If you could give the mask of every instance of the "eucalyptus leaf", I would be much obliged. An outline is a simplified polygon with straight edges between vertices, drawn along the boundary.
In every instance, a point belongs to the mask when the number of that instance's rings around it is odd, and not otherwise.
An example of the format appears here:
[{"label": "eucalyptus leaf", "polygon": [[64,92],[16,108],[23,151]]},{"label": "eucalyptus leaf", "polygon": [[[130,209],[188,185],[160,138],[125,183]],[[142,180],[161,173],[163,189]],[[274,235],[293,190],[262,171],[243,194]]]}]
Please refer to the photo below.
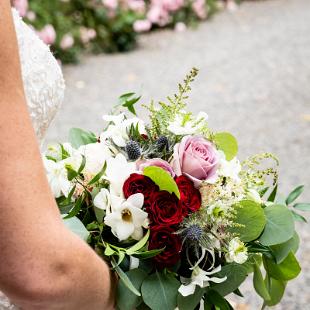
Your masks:
[{"label": "eucalyptus leaf", "polygon": [[210,284],[212,285],[211,287],[223,296],[225,296],[231,293],[237,289],[243,283],[247,276],[247,269],[243,266],[239,264],[235,263],[231,263],[224,266],[222,268],[220,272],[215,274],[214,276],[217,277],[221,278],[226,276],[227,278],[224,282],[215,284]]},{"label": "eucalyptus leaf", "polygon": [[286,285],[286,283],[285,281],[277,280],[273,278],[270,278],[269,286],[269,290],[270,300],[266,301],[265,300],[265,304],[269,306],[273,306],[279,303],[283,297]]},{"label": "eucalyptus leaf", "polygon": [[264,229],[266,222],[264,211],[261,205],[251,200],[242,200],[239,204],[235,205],[236,215],[234,221],[239,226],[234,226],[229,230],[233,233],[236,233],[243,242],[248,242],[257,239],[261,234]]},{"label": "eucalyptus leaf", "polygon": [[198,286],[197,285],[194,294],[185,297],[180,294],[179,293],[177,300],[179,310],[194,310],[199,303],[203,296],[205,292],[205,289]]},{"label": "eucalyptus leaf", "polygon": [[310,203],[298,203],[292,206],[295,207],[293,208],[303,211],[310,211]]},{"label": "eucalyptus leaf", "polygon": [[253,268],[254,266],[253,284],[254,287],[259,296],[261,296],[264,300],[265,301],[270,300],[271,298],[268,291],[266,286],[260,269],[258,265],[254,263]]},{"label": "eucalyptus leaf", "polygon": [[210,291],[209,289],[205,295],[205,310],[206,308],[206,304],[208,308],[206,309],[213,309],[212,305],[213,307],[214,305],[216,309],[225,310],[233,310],[233,308],[225,298],[216,291],[212,289]]},{"label": "eucalyptus leaf", "polygon": [[272,251],[277,263],[279,264],[288,256],[291,251],[293,251],[295,254],[299,246],[299,238],[296,232],[292,238],[285,242],[280,244],[274,245],[270,247]]},{"label": "eucalyptus leaf", "polygon": [[86,145],[91,143],[95,143],[97,142],[97,138],[95,134],[91,132],[78,128],[71,128],[69,132],[69,141],[72,145],[74,148],[78,148],[82,145]]},{"label": "eucalyptus leaf", "polygon": [[300,196],[303,191],[304,187],[304,185],[299,185],[301,186],[296,187],[288,196],[286,199],[286,204],[288,205],[292,203],[294,201]]},{"label": "eucalyptus leaf", "polygon": [[219,149],[223,151],[228,161],[232,160],[237,154],[238,152],[238,144],[236,139],[234,136],[227,132],[219,132],[214,135],[214,140],[218,148]]},{"label": "eucalyptus leaf", "polygon": [[268,272],[268,273],[272,278],[283,281],[287,281],[296,278],[299,274],[301,270],[300,266],[292,251],[280,264],[276,264],[273,260],[266,258],[263,259],[265,268]]},{"label": "eucalyptus leaf", "polygon": [[[124,285],[123,281],[120,281],[118,285],[117,292],[117,307],[122,310],[130,310],[134,309],[142,303],[142,297],[134,294]],[[147,276],[146,272],[140,269],[134,269],[127,272],[126,273],[127,276],[130,280],[132,284],[136,287],[138,291],[140,291],[142,283]]]},{"label": "eucalyptus leaf", "polygon": [[68,229],[77,235],[82,239],[86,241],[87,241],[89,234],[89,233],[81,221],[76,217],[73,217],[69,218],[63,218],[64,223]]},{"label": "eucalyptus leaf", "polygon": [[129,278],[124,271],[120,268],[112,258],[111,262],[112,266],[117,273],[120,278],[120,279],[123,283],[133,294],[137,296],[141,296],[141,294],[133,284]]},{"label": "eucalyptus leaf", "polygon": [[301,215],[292,210],[291,211],[292,215],[295,221],[303,222],[307,223],[307,219]]},{"label": "eucalyptus leaf", "polygon": [[267,221],[265,228],[262,234],[259,239],[262,244],[267,246],[279,244],[287,241],[293,237],[295,231],[293,218],[291,212],[285,206],[279,205],[269,205],[264,210]]},{"label": "eucalyptus leaf", "polygon": [[147,277],[143,282],[141,289],[142,294],[144,302],[149,307],[153,310],[173,310],[176,308],[177,304],[178,289],[181,284],[172,274],[165,274],[157,271],[157,272]]},{"label": "eucalyptus leaf", "polygon": [[180,200],[180,193],[177,184],[169,173],[163,169],[159,167],[153,166],[149,166],[145,168],[144,167],[143,173],[144,175],[149,177],[153,182],[159,186],[160,190],[164,190],[169,192],[170,193],[174,193]]}]

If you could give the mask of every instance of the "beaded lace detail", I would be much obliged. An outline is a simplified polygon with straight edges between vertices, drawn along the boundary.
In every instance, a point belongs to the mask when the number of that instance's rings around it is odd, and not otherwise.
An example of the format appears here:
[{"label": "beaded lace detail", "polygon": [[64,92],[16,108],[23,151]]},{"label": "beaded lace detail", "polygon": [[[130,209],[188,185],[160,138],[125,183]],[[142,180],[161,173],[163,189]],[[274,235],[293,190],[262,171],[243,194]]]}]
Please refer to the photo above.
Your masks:
[{"label": "beaded lace detail", "polygon": [[[38,140],[41,144],[48,127],[55,115],[64,98],[64,92],[65,86],[63,76],[59,65],[50,51],[49,47],[41,41],[32,29],[24,23],[15,9],[12,9],[15,26],[18,42],[24,88],[29,111]],[[9,300],[0,291],[0,310],[17,310],[18,308],[11,304]]]}]

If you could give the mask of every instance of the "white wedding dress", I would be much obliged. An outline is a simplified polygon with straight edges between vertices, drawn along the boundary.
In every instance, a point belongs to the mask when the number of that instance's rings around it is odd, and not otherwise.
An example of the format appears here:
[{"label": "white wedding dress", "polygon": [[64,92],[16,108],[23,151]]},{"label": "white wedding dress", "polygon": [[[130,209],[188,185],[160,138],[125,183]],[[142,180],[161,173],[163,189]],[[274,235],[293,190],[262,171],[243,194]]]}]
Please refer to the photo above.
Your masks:
[{"label": "white wedding dress", "polygon": [[[12,9],[16,32],[18,41],[20,58],[22,69],[22,75],[27,102],[32,121],[39,143],[41,144],[48,127],[63,100],[65,87],[62,73],[59,65],[50,51],[49,47],[40,40],[32,29],[23,22],[15,9]],[[0,310],[17,309],[14,305],[12,305],[6,297],[0,291]]]}]

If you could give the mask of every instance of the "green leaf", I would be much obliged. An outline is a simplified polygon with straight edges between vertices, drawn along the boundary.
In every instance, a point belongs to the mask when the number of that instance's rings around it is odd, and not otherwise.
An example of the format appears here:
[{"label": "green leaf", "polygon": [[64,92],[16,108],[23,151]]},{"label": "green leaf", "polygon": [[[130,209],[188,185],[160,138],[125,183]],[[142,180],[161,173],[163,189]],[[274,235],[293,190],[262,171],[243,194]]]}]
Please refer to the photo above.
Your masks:
[{"label": "green leaf", "polygon": [[111,256],[115,254],[116,252],[115,250],[110,247],[108,243],[106,243],[105,246],[105,250],[104,255],[109,256]]},{"label": "green leaf", "polygon": [[301,215],[292,210],[291,211],[292,215],[295,221],[303,222],[307,223],[307,219]]},{"label": "green leaf", "polygon": [[138,242],[134,245],[128,249],[126,250],[126,254],[129,255],[131,255],[135,253],[141,249],[147,242],[149,238],[150,234],[150,230],[148,230],[144,237]]},{"label": "green leaf", "polygon": [[247,270],[247,274],[254,272],[254,265],[260,266],[262,262],[262,256],[260,254],[256,253],[249,253],[249,256],[246,262],[243,264],[241,265],[244,266]]},{"label": "green leaf", "polygon": [[265,301],[271,299],[268,291],[266,286],[260,269],[258,265],[254,263],[253,268],[254,266],[253,284],[254,287],[259,296],[261,296]]},{"label": "green leaf", "polygon": [[[117,303],[117,307],[122,310],[130,310],[134,309],[142,303],[142,297],[134,294],[126,287],[122,281],[120,281],[118,285],[117,292],[117,298],[116,296]],[[144,271],[140,269],[134,269],[127,272],[126,273],[127,277],[129,278],[131,282],[139,291],[141,290],[141,286],[143,282],[147,275],[148,274]]]},{"label": "green leaf", "polygon": [[310,203],[298,203],[294,205],[293,206],[293,207],[299,210],[304,211],[310,211]]},{"label": "green leaf", "polygon": [[229,230],[233,233],[236,233],[243,242],[248,242],[257,239],[261,234],[264,229],[266,223],[266,219],[264,213],[264,211],[260,204],[250,200],[242,200],[239,204],[235,205],[236,215],[235,220],[234,218],[234,223],[241,224],[236,227],[233,227]]},{"label": "green leaf", "polygon": [[286,204],[288,205],[292,203],[294,201],[300,196],[303,191],[304,187],[304,185],[299,185],[301,186],[296,187],[288,196],[286,199]]},{"label": "green leaf", "polygon": [[292,238],[285,242],[281,244],[274,245],[270,247],[276,260],[277,264],[280,264],[288,255],[292,250],[295,254],[299,246],[299,238],[296,232]]},{"label": "green leaf", "polygon": [[212,284],[212,289],[216,290],[219,293],[223,296],[225,296],[233,292],[234,291],[243,283],[247,276],[247,269],[243,266],[239,264],[233,263],[224,266],[220,272],[213,276],[221,278],[226,276],[227,278],[224,282],[216,284]]},{"label": "green leaf", "polygon": [[82,204],[84,200],[84,195],[81,195],[75,203],[74,207],[73,207],[70,211],[64,218],[64,219],[68,219],[75,216],[80,212],[82,205]]},{"label": "green leaf", "polygon": [[288,240],[293,237],[295,231],[293,218],[291,212],[285,206],[279,205],[272,205],[265,208],[264,210],[267,221],[264,231],[259,240],[262,244],[267,246],[274,245],[286,242]]},{"label": "green leaf", "polygon": [[180,200],[180,193],[177,184],[169,173],[163,169],[159,167],[154,166],[150,166],[145,168],[144,167],[143,173],[144,175],[149,177],[153,182],[159,186],[160,190],[164,190],[169,192],[170,193],[174,193]]},{"label": "green leaf", "polygon": [[279,303],[283,297],[286,285],[286,282],[270,278],[269,289],[270,300],[266,301],[265,300],[265,304],[269,306],[273,306]]},{"label": "green leaf", "polygon": [[89,233],[81,221],[76,217],[73,217],[69,218],[63,218],[64,223],[68,229],[77,235],[82,239],[86,241],[87,241],[89,234]]},{"label": "green leaf", "polygon": [[198,286],[197,285],[194,294],[190,295],[185,297],[180,294],[178,296],[177,301],[179,310],[194,310],[199,303],[203,296],[205,292],[205,289],[201,288]]},{"label": "green leaf", "polygon": [[156,272],[146,278],[143,282],[141,290],[144,302],[148,306],[153,310],[173,310],[176,308],[177,304],[178,289],[181,285],[179,281],[171,274],[164,274],[160,272]]},{"label": "green leaf", "polygon": [[141,296],[140,292],[138,291],[124,271],[120,268],[112,258],[111,262],[112,266],[117,273],[120,278],[120,279],[123,283],[131,292],[137,296]]},{"label": "green leaf", "polygon": [[267,201],[274,202],[275,200],[278,188],[278,184],[276,184],[274,188],[268,198]]},{"label": "green leaf", "polygon": [[120,96],[119,99],[119,104],[128,109],[132,114],[136,115],[135,106],[134,108],[135,103],[136,103],[140,100],[141,96],[135,97],[135,93],[130,92],[132,93],[127,93]]},{"label": "green leaf", "polygon": [[72,145],[74,148],[78,148],[82,145],[86,145],[91,143],[95,143],[97,142],[97,138],[95,134],[91,132],[78,128],[72,128],[69,132],[69,141]]},{"label": "green leaf", "polygon": [[299,274],[301,270],[300,266],[292,251],[290,252],[288,256],[279,264],[274,263],[274,261],[268,258],[264,257],[264,260],[263,258],[265,268],[268,272],[269,275],[273,278],[278,280],[287,281],[296,278]]},{"label": "green leaf", "polygon": [[139,252],[132,255],[135,257],[141,259],[148,259],[154,257],[162,252],[165,249],[153,249],[155,250],[143,251],[145,252]]},{"label": "green leaf", "polygon": [[88,185],[92,185],[99,181],[104,174],[106,170],[107,166],[107,165],[106,161],[103,167],[100,172],[93,177],[89,182]]},{"label": "green leaf", "polygon": [[237,154],[238,152],[238,144],[236,139],[234,136],[227,132],[220,132],[215,134],[214,139],[215,142],[218,148],[219,149],[223,151],[228,161],[232,160]]},{"label": "green leaf", "polygon": [[228,301],[224,298],[216,291],[212,289],[209,289],[205,295],[205,309],[213,309],[212,305],[213,307],[214,305],[216,309],[225,310],[233,310],[232,306],[230,305]]}]

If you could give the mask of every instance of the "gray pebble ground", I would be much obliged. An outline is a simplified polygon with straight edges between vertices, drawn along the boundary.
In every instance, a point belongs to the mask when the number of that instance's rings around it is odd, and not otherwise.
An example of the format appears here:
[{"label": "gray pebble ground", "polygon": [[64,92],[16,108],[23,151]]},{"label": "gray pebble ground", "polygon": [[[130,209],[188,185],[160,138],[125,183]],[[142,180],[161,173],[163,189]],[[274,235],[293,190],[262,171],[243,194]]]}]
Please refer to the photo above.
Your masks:
[{"label": "gray pebble ground", "polygon": [[[65,67],[64,71],[67,84],[66,100],[49,131],[47,141],[65,140],[70,127],[80,127],[98,131],[102,128],[101,115],[109,111],[119,95],[128,91],[136,91],[143,95],[143,101],[148,102],[150,98],[161,99],[175,91],[177,84],[193,65],[200,69],[200,74],[193,86],[189,107],[195,112],[203,110],[209,114],[211,126],[216,129],[233,132],[238,139],[240,146],[240,159],[261,151],[269,151],[278,155],[281,162],[281,191],[286,192],[296,185],[306,184],[306,192],[302,198],[310,202],[310,9],[310,0],[270,0],[268,1],[250,1],[242,4],[238,10],[233,12],[226,11],[217,15],[209,21],[199,25],[198,29],[179,33],[167,30],[153,33],[141,37],[138,49],[128,54],[106,55],[85,58],[80,65]],[[275,309],[310,309],[310,235],[309,224],[301,224],[299,229],[302,239],[302,249],[299,253],[304,273],[289,284],[284,301]],[[245,300],[233,298],[238,304],[235,309],[259,309],[260,301],[251,291],[249,280],[242,290],[245,296]]]}]

